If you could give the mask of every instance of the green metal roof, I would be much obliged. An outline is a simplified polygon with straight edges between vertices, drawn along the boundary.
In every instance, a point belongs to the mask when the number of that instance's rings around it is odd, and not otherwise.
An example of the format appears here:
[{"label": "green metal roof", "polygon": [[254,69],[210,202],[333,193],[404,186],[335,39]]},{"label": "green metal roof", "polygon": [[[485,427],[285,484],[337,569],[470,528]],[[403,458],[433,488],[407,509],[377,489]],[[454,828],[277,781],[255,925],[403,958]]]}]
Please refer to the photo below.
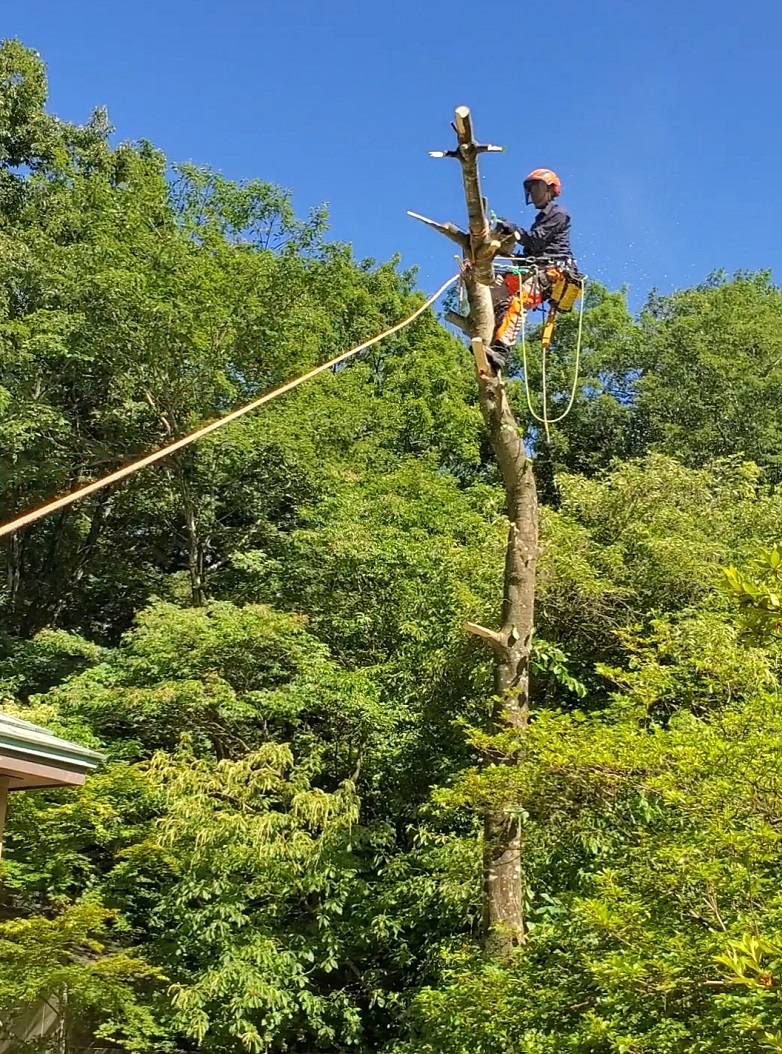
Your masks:
[{"label": "green metal roof", "polygon": [[0,754],[9,755],[35,763],[85,773],[94,770],[105,756],[71,741],[62,739],[54,735],[47,729],[0,711]]}]

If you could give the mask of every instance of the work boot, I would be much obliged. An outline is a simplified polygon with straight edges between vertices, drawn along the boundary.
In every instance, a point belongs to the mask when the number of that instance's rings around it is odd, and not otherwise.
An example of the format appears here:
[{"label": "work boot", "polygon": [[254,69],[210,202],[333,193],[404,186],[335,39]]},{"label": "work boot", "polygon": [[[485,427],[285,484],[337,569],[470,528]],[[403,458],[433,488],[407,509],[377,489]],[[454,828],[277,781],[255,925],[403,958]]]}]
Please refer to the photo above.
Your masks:
[{"label": "work boot", "polygon": [[488,348],[487,353],[487,360],[496,374],[505,369],[508,355],[508,349],[503,345],[499,343],[495,343]]}]

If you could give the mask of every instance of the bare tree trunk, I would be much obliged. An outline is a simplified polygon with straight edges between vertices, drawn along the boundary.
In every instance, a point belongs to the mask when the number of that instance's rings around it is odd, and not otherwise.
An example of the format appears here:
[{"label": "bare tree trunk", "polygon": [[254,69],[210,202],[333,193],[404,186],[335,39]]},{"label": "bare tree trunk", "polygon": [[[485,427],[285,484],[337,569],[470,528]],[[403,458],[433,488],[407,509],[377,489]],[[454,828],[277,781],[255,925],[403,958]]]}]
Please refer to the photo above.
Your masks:
[{"label": "bare tree trunk", "polygon": [[194,498],[191,482],[192,464],[188,457],[192,455],[192,450],[183,452],[183,456],[177,455],[171,458],[171,462],[167,470],[169,479],[180,499],[185,532],[185,540],[191,599],[192,606],[203,606],[207,600],[206,565],[205,555],[209,542],[204,536],[202,526],[202,514],[203,504]]},{"label": "bare tree trunk", "polygon": [[22,577],[23,558],[26,539],[26,533],[22,531],[15,531],[9,539],[7,573],[7,582],[9,593],[9,605],[10,611],[14,616],[17,612],[18,604],[21,589]]},{"label": "bare tree trunk", "polygon": [[[500,245],[492,236],[486,217],[486,203],[481,194],[477,162],[478,154],[495,148],[479,145],[474,141],[469,109],[460,106],[455,115],[458,149],[442,153],[460,160],[469,220],[469,235],[452,225],[427,222],[464,249],[464,276],[470,316],[448,316],[471,338],[478,368],[479,401],[505,489],[509,523],[505,562],[501,628],[497,631],[469,623],[465,628],[489,642],[494,652],[494,686],[496,699],[490,720],[494,732],[526,729],[529,705],[529,662],[533,630],[536,565],[538,546],[538,503],[532,463],[529,459],[516,420],[508,402],[503,380],[484,368],[484,349],[489,347],[495,325],[490,287],[493,277],[492,261]],[[484,818],[483,866],[484,870],[484,944],[489,953],[503,958],[525,940],[523,901],[520,821],[512,811],[502,808],[488,811]]]},{"label": "bare tree trunk", "polygon": [[[172,458],[169,476],[181,497],[187,544],[188,570],[190,582],[191,600],[193,606],[203,606],[206,602],[207,597],[205,575],[205,553],[207,545],[201,534],[198,509],[190,486],[189,469],[191,462],[188,458],[193,456],[191,451]],[[176,425],[176,416],[170,409],[164,411],[150,389],[145,389],[145,395],[147,400],[165,429],[167,435],[173,438]]]},{"label": "bare tree trunk", "polygon": [[197,510],[191,496],[189,484],[182,478],[182,493],[184,517],[187,535],[188,553],[188,565],[190,580],[192,605],[202,607],[206,599],[206,593],[204,577],[204,549],[200,536]]}]

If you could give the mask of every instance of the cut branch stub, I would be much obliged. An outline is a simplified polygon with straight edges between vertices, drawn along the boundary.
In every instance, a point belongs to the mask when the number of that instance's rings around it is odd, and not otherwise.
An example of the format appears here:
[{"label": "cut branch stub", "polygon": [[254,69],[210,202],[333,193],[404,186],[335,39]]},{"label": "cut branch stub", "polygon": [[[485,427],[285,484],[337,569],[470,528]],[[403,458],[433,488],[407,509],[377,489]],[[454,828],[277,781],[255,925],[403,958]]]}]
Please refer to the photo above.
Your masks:
[{"label": "cut branch stub", "polygon": [[455,128],[460,145],[469,144],[473,143],[473,135],[471,114],[469,108],[465,106],[459,106],[455,112]]},{"label": "cut branch stub", "polygon": [[464,627],[465,631],[471,634],[479,637],[489,642],[495,648],[503,648],[505,644],[500,633],[478,624],[470,622],[465,622]]},{"label": "cut branch stub", "polygon": [[468,234],[450,222],[440,223],[412,211],[408,210],[407,214],[411,217],[416,219],[431,227],[458,244],[466,254],[470,245],[470,239]]},{"label": "cut branch stub", "polygon": [[469,316],[462,315],[455,311],[447,310],[444,317],[446,321],[457,328],[466,335],[469,336],[471,332],[470,321]]}]

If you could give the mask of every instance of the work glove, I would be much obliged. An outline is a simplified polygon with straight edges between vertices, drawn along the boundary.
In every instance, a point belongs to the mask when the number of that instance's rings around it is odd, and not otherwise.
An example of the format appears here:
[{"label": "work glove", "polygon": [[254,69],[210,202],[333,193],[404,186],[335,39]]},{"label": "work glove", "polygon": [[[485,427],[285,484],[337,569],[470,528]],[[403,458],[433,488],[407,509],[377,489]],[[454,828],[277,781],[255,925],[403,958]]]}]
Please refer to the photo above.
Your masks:
[{"label": "work glove", "polygon": [[513,256],[518,246],[518,234],[515,226],[505,220],[499,219],[494,228],[494,236],[500,243],[499,254],[505,256]]},{"label": "work glove", "polygon": [[518,240],[517,233],[517,228],[507,220],[499,218],[496,225],[495,230],[497,234],[503,241],[508,238],[512,237],[516,240]]}]

